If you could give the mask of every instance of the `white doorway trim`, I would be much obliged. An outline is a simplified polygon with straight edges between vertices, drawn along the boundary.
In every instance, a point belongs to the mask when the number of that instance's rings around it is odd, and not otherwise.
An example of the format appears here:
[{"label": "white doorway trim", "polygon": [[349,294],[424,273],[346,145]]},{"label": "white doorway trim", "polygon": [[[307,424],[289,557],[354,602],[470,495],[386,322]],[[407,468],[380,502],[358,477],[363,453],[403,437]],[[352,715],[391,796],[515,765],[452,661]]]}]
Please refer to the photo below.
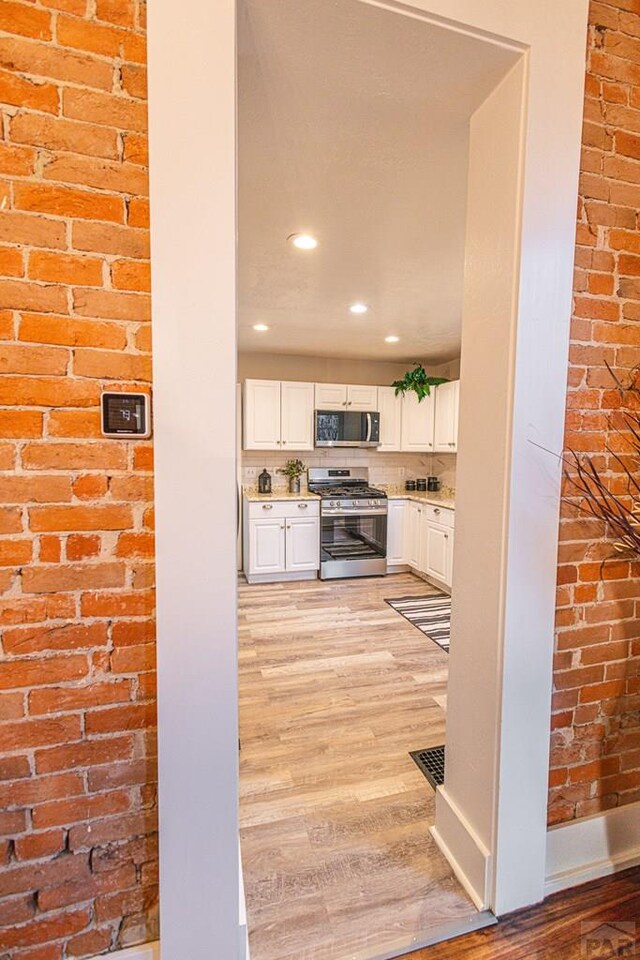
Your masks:
[{"label": "white doorway trim", "polygon": [[[149,76],[157,541],[162,953],[165,960],[236,960],[242,948],[238,917],[235,533],[235,0],[193,0],[178,10],[172,0],[156,0],[149,8]],[[410,5],[379,4],[525,50],[528,71],[523,150],[520,262],[513,288],[508,378],[498,391],[487,390],[487,406],[505,404],[500,423],[482,422],[489,451],[497,437],[500,483],[484,487],[470,460],[459,459],[457,506],[468,530],[485,536],[484,525],[473,526],[481,493],[500,517],[495,549],[487,559],[484,540],[469,535],[454,574],[458,597],[477,598],[479,569],[496,590],[493,635],[475,637],[468,631],[469,613],[459,601],[453,627],[461,654],[451,662],[451,728],[448,734],[447,796],[464,841],[454,851],[455,835],[439,810],[437,827],[455,859],[464,857],[464,843],[486,848],[489,859],[482,881],[470,880],[478,901],[501,913],[542,899],[543,890],[559,470],[537,445],[559,451],[562,446],[588,0],[416,0]],[[492,651],[493,674],[485,686],[463,668],[463,651],[475,641]],[[462,445],[477,423],[462,392]]]}]

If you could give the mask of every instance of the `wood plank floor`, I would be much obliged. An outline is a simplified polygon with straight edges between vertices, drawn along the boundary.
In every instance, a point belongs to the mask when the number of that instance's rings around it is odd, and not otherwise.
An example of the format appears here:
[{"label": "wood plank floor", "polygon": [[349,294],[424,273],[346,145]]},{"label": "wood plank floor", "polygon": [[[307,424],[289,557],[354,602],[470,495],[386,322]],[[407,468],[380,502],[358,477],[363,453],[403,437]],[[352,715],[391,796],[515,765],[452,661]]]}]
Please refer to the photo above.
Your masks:
[{"label": "wood plank floor", "polygon": [[[608,877],[550,897],[541,905],[515,913],[505,918],[497,925],[464,937],[408,954],[405,960],[606,960],[617,957],[640,957],[640,868],[634,868],[614,877]],[[621,936],[616,940],[618,930]]]},{"label": "wood plank floor", "polygon": [[427,829],[434,819],[434,794],[407,752],[444,742],[447,655],[384,602],[385,598],[431,593],[429,585],[407,573],[384,578],[249,586],[242,582],[239,590],[241,785],[241,841],[252,960],[340,960],[370,957],[404,946],[451,921],[472,922],[477,913],[433,842]]}]

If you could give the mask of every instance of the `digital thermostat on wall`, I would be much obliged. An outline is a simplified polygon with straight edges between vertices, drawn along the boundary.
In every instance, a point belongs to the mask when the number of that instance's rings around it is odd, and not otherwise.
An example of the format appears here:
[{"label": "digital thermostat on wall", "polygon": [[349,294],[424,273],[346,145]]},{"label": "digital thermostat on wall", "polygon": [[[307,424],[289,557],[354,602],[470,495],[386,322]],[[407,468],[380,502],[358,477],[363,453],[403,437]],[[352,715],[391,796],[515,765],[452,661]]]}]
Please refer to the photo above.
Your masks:
[{"label": "digital thermostat on wall", "polygon": [[101,399],[102,415],[102,432],[104,436],[126,438],[144,438],[149,437],[151,432],[150,413],[150,399],[147,393],[112,393],[104,392]]}]

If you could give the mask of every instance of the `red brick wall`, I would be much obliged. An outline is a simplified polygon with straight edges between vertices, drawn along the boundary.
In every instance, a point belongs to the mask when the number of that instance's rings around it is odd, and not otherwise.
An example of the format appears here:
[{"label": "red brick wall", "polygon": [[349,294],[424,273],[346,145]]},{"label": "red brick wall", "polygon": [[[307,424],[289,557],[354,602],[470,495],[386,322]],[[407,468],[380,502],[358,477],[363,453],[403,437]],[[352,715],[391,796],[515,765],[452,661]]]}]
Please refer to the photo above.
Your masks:
[{"label": "red brick wall", "polygon": [[30,960],[89,955],[156,936],[157,877],[152,478],[152,451],[150,442],[120,442],[100,438],[98,401],[102,388],[148,387],[151,371],[144,0],[0,0],[0,595],[0,955]]},{"label": "red brick wall", "polygon": [[[602,468],[611,470],[611,486],[619,493],[624,491],[622,479],[605,447],[620,449],[619,439],[611,433],[609,419],[621,402],[604,362],[623,371],[640,362],[640,118],[640,0],[607,0],[591,4],[585,100],[585,114],[577,234],[574,313],[572,323],[566,431],[566,447],[591,454]],[[601,566],[602,558],[611,556],[611,544],[603,539],[603,526],[565,506],[560,528],[556,652],[549,818],[554,824],[640,799],[640,622],[637,617],[640,594],[640,564],[622,560]]]}]

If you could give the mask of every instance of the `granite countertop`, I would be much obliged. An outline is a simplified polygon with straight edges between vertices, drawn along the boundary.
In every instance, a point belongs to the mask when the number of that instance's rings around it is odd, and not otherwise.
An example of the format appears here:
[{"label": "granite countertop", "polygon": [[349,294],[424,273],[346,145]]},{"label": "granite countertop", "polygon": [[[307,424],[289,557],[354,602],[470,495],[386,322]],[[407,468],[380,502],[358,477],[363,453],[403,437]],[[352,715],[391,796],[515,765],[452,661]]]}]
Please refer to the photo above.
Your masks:
[{"label": "granite countertop", "polygon": [[379,484],[378,486],[386,491],[388,499],[402,499],[411,500],[416,502],[425,503],[447,509],[455,509],[455,496],[449,489],[437,492],[429,491],[424,492],[420,491],[406,491],[403,486],[395,486]]},{"label": "granite countertop", "polygon": [[270,494],[260,494],[256,489],[246,488],[243,491],[244,497],[250,502],[279,501],[320,500],[319,495],[309,492],[307,488],[302,488],[299,493],[289,493],[288,490],[275,490]]}]

